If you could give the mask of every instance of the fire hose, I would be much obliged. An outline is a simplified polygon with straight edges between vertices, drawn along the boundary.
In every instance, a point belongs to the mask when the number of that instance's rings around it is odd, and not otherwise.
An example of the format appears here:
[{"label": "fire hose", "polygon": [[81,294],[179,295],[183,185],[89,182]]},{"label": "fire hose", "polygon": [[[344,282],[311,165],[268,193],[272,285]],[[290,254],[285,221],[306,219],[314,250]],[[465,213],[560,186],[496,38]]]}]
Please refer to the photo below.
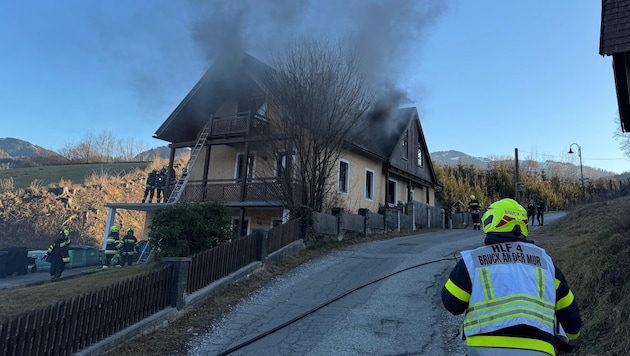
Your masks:
[{"label": "fire hose", "polygon": [[294,318],[271,329],[261,334],[220,353],[216,356],[223,356],[227,355],[259,340],[315,312],[332,303],[341,299],[358,290],[376,283],[400,273],[416,268],[421,267],[426,265],[443,261],[458,260],[456,256],[445,257],[411,266],[394,272],[370,282],[359,286],[321,304]]}]

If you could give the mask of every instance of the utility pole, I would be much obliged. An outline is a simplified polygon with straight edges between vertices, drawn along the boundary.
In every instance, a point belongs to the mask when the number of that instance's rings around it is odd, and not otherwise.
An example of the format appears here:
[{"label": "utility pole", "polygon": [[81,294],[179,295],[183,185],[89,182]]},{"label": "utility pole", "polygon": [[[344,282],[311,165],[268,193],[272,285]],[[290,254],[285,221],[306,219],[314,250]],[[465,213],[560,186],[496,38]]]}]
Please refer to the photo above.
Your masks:
[{"label": "utility pole", "polygon": [[519,165],[518,152],[518,148],[515,148],[515,200],[518,201],[519,201],[518,184],[519,186]]}]

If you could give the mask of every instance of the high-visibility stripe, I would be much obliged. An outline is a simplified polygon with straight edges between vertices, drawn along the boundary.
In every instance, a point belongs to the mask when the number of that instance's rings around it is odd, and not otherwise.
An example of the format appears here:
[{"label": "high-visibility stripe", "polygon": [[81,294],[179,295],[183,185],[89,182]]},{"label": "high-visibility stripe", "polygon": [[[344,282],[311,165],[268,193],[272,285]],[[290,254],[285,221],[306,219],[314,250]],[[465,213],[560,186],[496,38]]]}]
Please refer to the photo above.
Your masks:
[{"label": "high-visibility stripe", "polygon": [[449,279],[446,283],[445,287],[449,292],[450,293],[458,299],[462,301],[467,303],[470,299],[470,294],[459,287]]},{"label": "high-visibility stripe", "polygon": [[557,301],[556,306],[556,310],[560,310],[565,308],[569,306],[573,303],[574,299],[574,296],[571,290],[569,290],[568,294],[564,297]]},{"label": "high-visibility stripe", "polygon": [[536,279],[538,291],[538,295],[541,300],[544,300],[544,286],[545,288],[544,281],[545,281],[544,270],[540,268],[536,268]]},{"label": "high-visibility stripe", "polygon": [[[547,342],[541,340],[517,337],[496,336],[477,335],[473,336],[468,336],[466,340],[468,346],[479,347],[500,347],[510,349],[519,349],[539,351],[547,353],[550,355],[555,355],[555,350],[553,345]],[[505,353],[509,355],[509,352]]]},{"label": "high-visibility stripe", "polygon": [[494,293],[492,289],[492,286],[488,268],[482,268],[479,270],[481,282],[482,284],[485,297],[486,300],[494,299]]},{"label": "high-visibility stripe", "polygon": [[578,334],[572,334],[566,333],[567,338],[571,341],[574,341],[578,339],[580,335],[580,332],[576,333]]},{"label": "high-visibility stripe", "polygon": [[547,315],[537,310],[531,309],[524,309],[520,307],[501,310],[493,313],[482,315],[478,317],[472,316],[466,318],[464,324],[464,329],[469,330],[474,327],[490,325],[499,321],[516,318],[532,319],[540,322],[546,325],[553,327],[555,321]]}]

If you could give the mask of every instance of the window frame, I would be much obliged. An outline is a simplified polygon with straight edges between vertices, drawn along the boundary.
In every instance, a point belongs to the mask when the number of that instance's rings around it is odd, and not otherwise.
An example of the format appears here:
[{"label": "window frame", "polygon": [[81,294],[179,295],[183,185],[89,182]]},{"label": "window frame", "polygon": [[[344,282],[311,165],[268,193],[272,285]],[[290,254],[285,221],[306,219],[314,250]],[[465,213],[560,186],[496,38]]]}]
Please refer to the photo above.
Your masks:
[{"label": "window frame", "polygon": [[[374,187],[375,171],[369,168],[365,168],[365,176],[364,195],[364,199],[369,201],[373,201],[374,199]],[[371,175],[370,180],[368,183],[368,176],[370,176]]]},{"label": "window frame", "polygon": [[[339,159],[338,170],[338,183],[337,187],[338,193],[345,194],[349,194],[350,174],[350,162],[347,160],[343,159]],[[345,189],[342,189],[342,165],[343,163],[346,167],[345,173],[345,177],[343,177],[343,184]]]}]

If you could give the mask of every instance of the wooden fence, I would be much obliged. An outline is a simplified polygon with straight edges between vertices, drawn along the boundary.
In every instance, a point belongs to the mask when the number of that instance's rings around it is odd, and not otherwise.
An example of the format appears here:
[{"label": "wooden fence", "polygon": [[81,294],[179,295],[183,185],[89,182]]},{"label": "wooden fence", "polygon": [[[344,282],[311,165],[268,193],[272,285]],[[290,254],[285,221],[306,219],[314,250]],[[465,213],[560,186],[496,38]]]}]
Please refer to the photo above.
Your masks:
[{"label": "wooden fence", "polygon": [[98,291],[60,302],[54,305],[19,316],[0,325],[0,355],[70,355],[123,329],[165,308],[170,305],[169,295],[172,282],[172,266],[165,266],[159,269]]},{"label": "wooden fence", "polygon": [[224,244],[220,245],[206,251],[191,256],[191,261],[189,269],[186,291],[188,294],[192,293],[229,274],[257,260],[259,256],[259,245],[260,243],[258,235],[249,235]]},{"label": "wooden fence", "polygon": [[303,238],[302,219],[298,218],[290,221],[284,224],[271,228],[268,232],[268,247],[267,252],[270,253],[274,252],[291,243],[299,239]]}]

